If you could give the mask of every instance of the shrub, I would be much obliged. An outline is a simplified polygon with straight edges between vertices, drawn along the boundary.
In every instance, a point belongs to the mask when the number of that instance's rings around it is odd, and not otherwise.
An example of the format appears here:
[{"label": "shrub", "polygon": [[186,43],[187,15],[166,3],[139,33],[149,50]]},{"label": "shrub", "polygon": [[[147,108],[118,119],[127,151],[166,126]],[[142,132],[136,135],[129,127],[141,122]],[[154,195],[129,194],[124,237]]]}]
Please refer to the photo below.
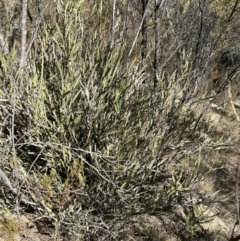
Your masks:
[{"label": "shrub", "polygon": [[[190,71],[187,65],[181,67],[181,75],[177,74],[177,70],[169,76],[167,86],[164,74],[158,77],[158,86],[152,89],[145,66],[138,62],[138,57],[129,57],[127,51],[127,40],[122,37],[111,49],[108,41],[99,35],[99,30],[89,25],[88,13],[96,16],[96,22],[101,22],[103,17],[94,7],[92,11],[84,1],[68,1],[63,4],[58,3],[56,19],[58,20],[56,28],[44,22],[38,34],[37,46],[28,57],[27,64],[18,82],[16,80],[16,66],[12,59],[16,59],[16,50],[14,45],[8,57],[2,57],[2,80],[5,85],[0,97],[6,101],[1,104],[3,131],[8,140],[5,144],[7,158],[3,163],[9,168],[4,169],[11,181],[18,184],[18,197],[22,208],[31,207],[32,211],[43,217],[47,217],[62,228],[76,234],[102,238],[115,239],[118,233],[119,224],[131,216],[142,214],[159,214],[170,211],[175,207],[180,205],[187,209],[202,202],[213,201],[211,196],[202,199],[202,195],[196,191],[196,184],[203,180],[212,170],[202,173],[202,160],[208,158],[206,139],[203,135],[204,130],[201,124],[201,118],[196,118],[191,105],[184,105],[184,92],[188,88]],[[9,192],[7,198],[14,204]],[[195,201],[191,200],[193,192]]]}]

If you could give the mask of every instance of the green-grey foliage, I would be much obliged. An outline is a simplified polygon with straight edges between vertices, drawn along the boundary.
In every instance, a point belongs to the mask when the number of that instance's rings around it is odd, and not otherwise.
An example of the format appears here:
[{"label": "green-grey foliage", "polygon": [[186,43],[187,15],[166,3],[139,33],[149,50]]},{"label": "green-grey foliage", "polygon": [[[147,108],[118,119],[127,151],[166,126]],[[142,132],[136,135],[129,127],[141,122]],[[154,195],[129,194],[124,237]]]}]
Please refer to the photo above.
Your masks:
[{"label": "green-grey foliage", "polygon": [[[185,53],[179,53],[186,64],[181,66],[181,70],[167,75],[167,83],[164,73],[158,77],[158,85],[154,89],[146,69],[139,61],[139,56],[128,56],[128,40],[120,36],[114,47],[110,48],[108,38],[104,38],[104,26],[108,24],[103,18],[101,11],[85,1],[57,1],[56,27],[47,21],[41,24],[34,47],[29,54],[27,65],[20,80],[16,82],[15,76],[16,64],[11,58],[16,59],[16,50],[14,45],[7,59],[1,58],[2,68],[1,79],[5,87],[1,92],[1,98],[9,101],[1,105],[2,121],[5,127],[4,132],[10,139],[5,145],[14,149],[5,163],[16,175],[9,174],[12,181],[19,181],[21,193],[26,189],[25,194],[38,206],[33,210],[48,217],[72,232],[79,234],[107,237],[113,240],[117,237],[116,223],[138,214],[158,214],[170,212],[174,207],[181,206],[187,209],[196,203],[200,194],[196,192],[193,201],[191,194],[196,189],[196,184],[203,180],[210,172],[202,172],[202,160],[208,156],[208,150],[202,135],[203,129],[199,120],[194,116],[192,108],[184,103],[184,93],[189,83],[190,72]],[[92,25],[90,17],[95,16],[96,26]],[[213,201],[211,196],[203,201]],[[103,32],[99,34],[99,27]]]}]

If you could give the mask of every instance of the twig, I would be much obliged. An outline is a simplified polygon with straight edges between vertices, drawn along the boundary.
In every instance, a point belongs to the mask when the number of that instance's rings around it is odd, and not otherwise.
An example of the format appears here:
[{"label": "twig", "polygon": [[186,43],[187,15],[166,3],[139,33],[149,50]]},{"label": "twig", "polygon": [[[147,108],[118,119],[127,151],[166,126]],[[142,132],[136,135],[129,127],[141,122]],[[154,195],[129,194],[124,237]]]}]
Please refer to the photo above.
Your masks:
[{"label": "twig", "polygon": [[26,61],[26,39],[27,33],[26,26],[27,16],[27,12],[28,0],[22,0],[22,14],[21,31],[21,54],[19,66],[21,72],[24,67],[25,67]]},{"label": "twig", "polygon": [[240,160],[238,164],[238,169],[236,183],[236,200],[237,214],[237,221],[239,224],[240,219],[239,208],[239,203],[238,190],[239,186],[240,172]]},{"label": "twig", "polygon": [[4,40],[4,36],[0,33],[0,45],[2,49],[3,55],[6,56],[7,56],[9,52],[8,47],[7,41]]},{"label": "twig", "polygon": [[238,122],[240,122],[240,118],[236,111],[234,104],[232,100],[231,85],[231,84],[230,82],[228,87],[229,99],[234,113]]},{"label": "twig", "polygon": [[240,236],[238,236],[234,238],[235,231],[236,227],[239,223],[240,219],[239,208],[239,203],[238,190],[239,186],[240,172],[240,162],[239,160],[238,167],[238,168],[236,180],[236,191],[235,189],[236,200],[237,216],[237,221],[236,221],[232,231],[231,237],[229,241],[232,241],[239,240]]},{"label": "twig", "polygon": [[115,20],[116,6],[116,0],[114,0],[113,5],[112,21],[112,28],[111,39],[111,43],[110,47],[112,50],[114,43],[114,39],[115,25]]},{"label": "twig", "polygon": [[148,10],[149,4],[150,6],[150,2],[149,0],[143,16],[139,27],[136,35],[131,48],[129,52],[128,56],[130,56],[137,41],[138,36],[140,32],[145,18]]},{"label": "twig", "polygon": [[38,20],[37,18],[35,25],[35,28],[33,32],[32,37],[29,44],[27,49],[26,52],[26,56],[27,56],[31,49],[33,44],[37,37],[37,35],[42,19],[45,9],[47,8],[49,4],[47,3],[44,7],[39,14]]},{"label": "twig", "polygon": [[[18,190],[12,186],[12,185],[9,179],[2,169],[0,169],[0,178],[3,182],[9,189],[13,194],[18,195]],[[23,194],[21,194],[20,196],[19,194],[20,200],[24,203],[28,205],[34,206],[38,205],[34,203],[27,200],[26,196],[25,198]]]},{"label": "twig", "polygon": [[3,182],[12,192],[13,193],[17,195],[17,190],[15,187],[14,189],[9,179],[4,172],[0,169],[0,177]]}]

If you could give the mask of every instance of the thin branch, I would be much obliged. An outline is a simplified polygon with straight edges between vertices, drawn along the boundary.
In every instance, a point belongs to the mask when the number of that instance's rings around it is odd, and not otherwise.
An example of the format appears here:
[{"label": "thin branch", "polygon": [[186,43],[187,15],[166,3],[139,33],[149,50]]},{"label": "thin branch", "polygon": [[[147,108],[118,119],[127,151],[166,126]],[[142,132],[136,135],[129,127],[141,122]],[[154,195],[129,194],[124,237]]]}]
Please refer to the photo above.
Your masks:
[{"label": "thin branch", "polygon": [[150,1],[148,1],[148,4],[146,8],[143,16],[139,27],[136,35],[131,48],[129,52],[128,56],[130,56],[136,43],[137,39],[142,28],[143,23],[145,19],[149,5],[150,5]]},{"label": "thin branch", "polygon": [[0,32],[0,47],[2,48],[2,52],[4,56],[7,56],[9,52],[8,48],[8,44],[7,43],[4,39],[4,37]]},{"label": "thin branch", "polygon": [[25,55],[27,56],[31,49],[33,44],[37,37],[37,35],[42,19],[44,12],[48,6],[49,4],[48,2],[44,7],[39,14],[39,16],[37,20],[36,19],[35,28],[33,31],[32,37],[30,41],[27,49]]},{"label": "thin branch", "polygon": [[17,189],[13,187],[9,179],[2,169],[0,167],[0,178],[3,182],[8,188],[12,193],[20,197],[20,200],[24,203],[28,205],[35,206],[38,204],[28,201],[26,197],[22,194],[19,195],[19,193]]},{"label": "thin branch", "polygon": [[0,169],[0,178],[3,182],[10,190],[13,194],[17,195],[18,193],[17,194],[17,190],[15,187],[14,189],[9,179],[5,173]]},{"label": "thin branch", "polygon": [[[231,83],[229,83],[228,89],[229,99],[234,113],[238,122],[240,122],[240,118],[239,115],[238,115],[233,102],[232,99],[231,87]],[[239,217],[238,218],[239,220]]]},{"label": "thin branch", "polygon": [[237,212],[238,218],[237,216],[238,220],[238,224],[240,220],[239,209],[239,203],[238,190],[239,186],[240,172],[240,163],[239,161],[238,170],[236,184],[236,198]]},{"label": "thin branch", "polygon": [[28,0],[22,0],[22,14],[21,31],[21,54],[19,66],[21,72],[24,67],[25,67],[26,61],[26,39],[27,33],[26,26],[27,16],[27,12]]},{"label": "thin branch", "polygon": [[116,5],[116,0],[114,0],[113,5],[112,21],[112,30],[111,43],[110,47],[112,50],[114,43],[114,39],[115,25],[115,19]]},{"label": "thin branch", "polygon": [[235,192],[237,213],[237,221],[236,221],[232,231],[231,237],[229,241],[232,241],[239,240],[240,236],[239,235],[236,237],[234,237],[236,227],[239,223],[240,219],[239,208],[239,201],[238,190],[239,186],[240,172],[240,161],[238,164],[238,168],[236,180],[236,188]]},{"label": "thin branch", "polygon": [[231,20],[235,12],[237,12],[237,8],[238,10],[237,6],[239,2],[239,0],[236,0],[233,8],[227,21],[228,24]]},{"label": "thin branch", "polygon": [[238,190],[239,186],[240,172],[240,163],[239,161],[238,168],[237,176],[236,185],[236,200],[237,214],[237,221],[239,224],[240,219],[239,208],[239,203]]}]

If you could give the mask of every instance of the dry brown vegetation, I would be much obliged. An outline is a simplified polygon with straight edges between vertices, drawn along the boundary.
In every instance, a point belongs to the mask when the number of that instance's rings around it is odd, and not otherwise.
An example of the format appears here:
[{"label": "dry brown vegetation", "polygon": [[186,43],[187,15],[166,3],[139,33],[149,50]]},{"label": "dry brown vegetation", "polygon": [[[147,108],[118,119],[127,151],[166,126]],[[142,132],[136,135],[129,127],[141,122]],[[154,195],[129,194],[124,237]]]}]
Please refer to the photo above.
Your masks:
[{"label": "dry brown vegetation", "polygon": [[188,0],[155,1],[141,0],[122,1],[66,0],[30,0],[0,0],[0,9],[2,20],[0,24],[0,114],[1,126],[0,151],[1,155],[0,166],[1,189],[0,240],[82,240],[86,241],[117,240],[155,241],[192,240],[238,240],[238,226],[233,226],[239,222],[238,193],[238,180],[237,176],[240,151],[239,124],[240,120],[239,79],[240,56],[239,51],[239,0],[192,1]]}]

